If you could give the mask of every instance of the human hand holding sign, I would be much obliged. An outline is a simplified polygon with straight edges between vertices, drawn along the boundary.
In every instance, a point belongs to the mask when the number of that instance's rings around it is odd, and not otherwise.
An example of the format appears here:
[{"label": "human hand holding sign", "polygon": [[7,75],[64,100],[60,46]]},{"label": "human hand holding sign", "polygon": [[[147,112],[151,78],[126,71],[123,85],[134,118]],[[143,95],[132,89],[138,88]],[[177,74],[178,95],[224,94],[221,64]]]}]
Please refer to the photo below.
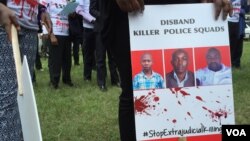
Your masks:
[{"label": "human hand holding sign", "polygon": [[227,20],[226,19],[228,15],[232,15],[232,6],[229,0],[201,0],[202,3],[211,3],[213,2],[215,6],[215,11],[216,9],[215,16],[216,20],[217,20],[221,12],[223,12],[223,20]]},{"label": "human hand holding sign", "polygon": [[[202,3],[214,3],[216,8],[215,7],[216,12],[215,16],[216,20],[217,20],[221,12],[223,12],[223,20],[226,20],[227,16],[232,14],[232,7],[230,1],[226,0],[201,0]],[[116,0],[116,1],[118,5],[122,11],[127,12],[143,11],[144,9],[144,0]]]},{"label": "human hand holding sign", "polygon": [[125,12],[141,11],[145,10],[144,9],[144,0],[116,0],[117,3],[121,10]]},{"label": "human hand holding sign", "polygon": [[0,3],[0,25],[2,25],[5,29],[7,33],[8,37],[8,38],[11,42],[11,28],[12,24],[16,27],[18,31],[21,29],[19,24],[18,23],[15,15],[14,12],[12,12],[9,8],[4,5]]}]

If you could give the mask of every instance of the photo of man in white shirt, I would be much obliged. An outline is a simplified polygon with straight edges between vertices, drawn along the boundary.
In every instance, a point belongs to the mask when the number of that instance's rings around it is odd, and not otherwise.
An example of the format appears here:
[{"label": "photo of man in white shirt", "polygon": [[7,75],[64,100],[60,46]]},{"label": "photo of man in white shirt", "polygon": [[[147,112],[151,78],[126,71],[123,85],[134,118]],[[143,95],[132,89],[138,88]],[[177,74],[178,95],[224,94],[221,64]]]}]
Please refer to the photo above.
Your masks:
[{"label": "photo of man in white shirt", "polygon": [[219,50],[215,48],[209,48],[206,54],[206,60],[207,66],[204,68],[199,69],[196,71],[196,75],[197,85],[202,86],[213,85],[232,84],[232,79],[231,68],[224,65],[221,61],[222,59],[221,54]]}]

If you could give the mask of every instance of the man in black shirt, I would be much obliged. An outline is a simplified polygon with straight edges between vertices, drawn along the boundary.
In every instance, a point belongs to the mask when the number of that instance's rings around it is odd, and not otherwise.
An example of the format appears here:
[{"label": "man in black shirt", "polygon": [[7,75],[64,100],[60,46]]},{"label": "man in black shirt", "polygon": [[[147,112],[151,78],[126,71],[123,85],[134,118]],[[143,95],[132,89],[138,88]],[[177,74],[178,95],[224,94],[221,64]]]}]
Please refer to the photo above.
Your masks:
[{"label": "man in black shirt", "polygon": [[224,20],[231,9],[230,4],[227,0],[143,0],[116,0],[116,2],[113,0],[101,0],[100,3],[101,19],[102,23],[101,32],[102,39],[104,44],[110,44],[110,42],[114,43],[112,50],[115,57],[120,75],[122,92],[120,96],[119,109],[119,124],[121,141],[132,141],[136,140],[135,129],[134,111],[133,100],[132,80],[130,51],[129,30],[128,21],[128,17],[127,12],[131,12],[142,11],[144,10],[144,4],[177,4],[192,3],[209,2],[214,1],[216,8],[216,14],[215,16],[217,19],[221,11],[223,11],[223,16]]}]

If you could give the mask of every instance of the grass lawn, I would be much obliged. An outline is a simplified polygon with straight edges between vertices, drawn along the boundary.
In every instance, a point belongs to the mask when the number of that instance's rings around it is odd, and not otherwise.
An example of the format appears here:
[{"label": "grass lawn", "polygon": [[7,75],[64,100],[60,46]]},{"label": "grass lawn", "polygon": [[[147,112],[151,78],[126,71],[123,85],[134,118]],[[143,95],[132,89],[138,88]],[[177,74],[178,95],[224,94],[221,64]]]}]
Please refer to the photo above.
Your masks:
[{"label": "grass lawn", "polygon": [[[49,86],[49,80],[47,63],[47,59],[42,58],[44,72],[37,72],[37,81],[34,86],[40,121],[42,130],[43,140],[46,141],[119,141],[118,116],[118,99],[121,91],[120,88],[112,87],[110,83],[110,79],[107,80],[108,92],[102,92],[98,90],[96,79],[96,72],[93,70],[92,77],[92,82],[87,82],[83,81],[83,66],[81,61],[81,66],[72,66],[72,79],[75,85],[73,88],[67,86],[60,83],[58,90],[55,90]],[[236,123],[239,124],[250,124],[250,93],[248,89],[250,81],[250,42],[246,42],[244,48],[242,60],[242,69],[233,69],[233,80]]]}]

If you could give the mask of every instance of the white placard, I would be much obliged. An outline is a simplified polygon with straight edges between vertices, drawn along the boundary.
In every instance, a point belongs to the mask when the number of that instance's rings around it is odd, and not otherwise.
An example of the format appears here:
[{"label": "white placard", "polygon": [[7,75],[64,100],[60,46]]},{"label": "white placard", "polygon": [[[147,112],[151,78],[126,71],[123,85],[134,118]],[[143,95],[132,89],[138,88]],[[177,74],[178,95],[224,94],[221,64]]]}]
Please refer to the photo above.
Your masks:
[{"label": "white placard", "polygon": [[20,84],[23,84],[23,96],[20,96],[19,93],[17,97],[18,101],[18,105],[21,119],[22,129],[24,141],[42,141],[42,137],[39,119],[37,109],[35,97],[33,87],[31,80],[30,74],[26,57],[25,55],[23,59],[22,74],[22,83]]},{"label": "white placard", "polygon": [[[215,17],[215,10],[213,4],[182,4],[178,5],[163,5],[145,6],[144,13],[129,13],[129,19],[131,54],[133,80],[136,74],[140,73],[142,69],[140,62],[140,56],[145,53],[151,53],[153,60],[153,71],[161,75],[164,81],[164,88],[158,89],[159,88],[144,89],[134,90],[134,101],[136,128],[136,134],[137,140],[152,140],[156,141],[162,139],[167,139],[183,137],[187,137],[189,141],[192,141],[192,137],[200,137],[199,140],[209,137],[214,141],[220,141],[221,128],[223,124],[235,124],[231,68],[228,29],[227,21],[223,21],[221,16],[216,22]],[[188,53],[189,57],[188,71],[193,73],[195,83],[191,86],[185,86],[180,88],[176,87],[169,87],[165,84],[168,82],[166,75],[170,73],[173,68],[171,61],[173,52],[179,49],[184,50]],[[221,53],[221,62],[224,66],[226,71],[222,74],[214,73],[214,76],[208,77],[197,71],[206,67],[206,54],[210,48],[213,48]],[[206,84],[207,80],[213,82],[213,84]],[[138,80],[142,84],[144,80]]]}]

